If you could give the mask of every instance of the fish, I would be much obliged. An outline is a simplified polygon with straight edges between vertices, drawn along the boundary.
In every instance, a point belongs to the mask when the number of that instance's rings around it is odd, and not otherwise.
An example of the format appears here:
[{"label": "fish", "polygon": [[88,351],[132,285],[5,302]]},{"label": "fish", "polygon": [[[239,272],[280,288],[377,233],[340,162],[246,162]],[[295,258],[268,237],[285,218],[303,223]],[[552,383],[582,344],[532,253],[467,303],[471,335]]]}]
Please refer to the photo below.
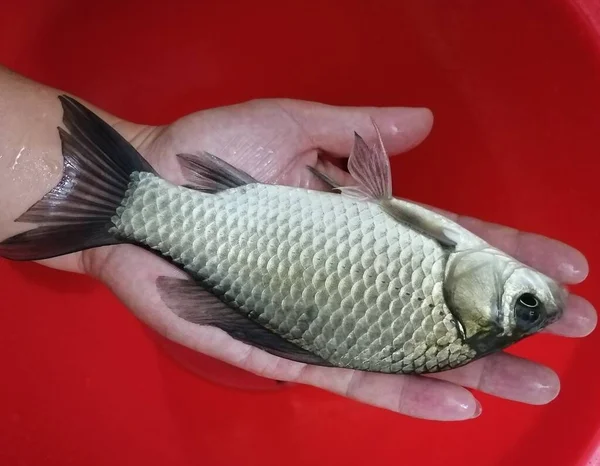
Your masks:
[{"label": "fish", "polygon": [[356,184],[342,187],[325,174],[307,167],[331,189],[320,190],[262,182],[211,153],[175,154],[186,184],[175,184],[165,180],[121,134],[75,98],[60,94],[64,128],[58,127],[64,163],[61,181],[15,221],[34,224],[32,228],[0,242],[0,256],[12,260],[40,260],[107,245],[133,244],[150,251],[184,271],[186,278],[158,277],[155,284],[163,303],[179,317],[193,324],[216,327],[233,338],[280,357],[308,364],[390,374],[429,374],[461,367],[537,333],[561,317],[569,291],[554,280],[514,258],[433,209],[393,196],[390,162],[377,125],[372,119],[376,137],[370,145],[355,131],[347,168]]}]

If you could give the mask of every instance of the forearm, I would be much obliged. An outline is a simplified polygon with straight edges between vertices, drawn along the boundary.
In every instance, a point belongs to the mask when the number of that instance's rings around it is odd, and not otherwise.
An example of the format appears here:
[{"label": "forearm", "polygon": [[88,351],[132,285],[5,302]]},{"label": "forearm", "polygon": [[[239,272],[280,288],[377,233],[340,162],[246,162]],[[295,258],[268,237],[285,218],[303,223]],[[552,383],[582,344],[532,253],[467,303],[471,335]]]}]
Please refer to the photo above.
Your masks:
[{"label": "forearm", "polygon": [[[31,227],[13,221],[59,182],[62,173],[63,161],[59,136],[57,128],[62,122],[62,113],[58,95],[63,92],[27,79],[0,66],[0,240]],[[122,122],[115,117],[86,104],[112,125],[119,124],[119,131],[131,138],[139,132],[139,127],[132,123]]]}]

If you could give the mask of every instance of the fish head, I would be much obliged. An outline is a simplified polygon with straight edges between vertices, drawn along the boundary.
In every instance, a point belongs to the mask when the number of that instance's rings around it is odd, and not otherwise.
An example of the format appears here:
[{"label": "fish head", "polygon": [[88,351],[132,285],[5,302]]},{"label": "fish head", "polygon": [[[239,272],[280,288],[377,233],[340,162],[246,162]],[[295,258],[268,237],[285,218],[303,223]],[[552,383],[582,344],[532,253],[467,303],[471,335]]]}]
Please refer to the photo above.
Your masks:
[{"label": "fish head", "polygon": [[538,332],[560,318],[564,310],[568,293],[560,284],[536,270],[493,248],[485,248],[479,250],[458,252],[450,256],[446,270],[444,289],[444,297],[449,309],[454,317],[461,338],[480,356],[502,349],[528,336]]}]

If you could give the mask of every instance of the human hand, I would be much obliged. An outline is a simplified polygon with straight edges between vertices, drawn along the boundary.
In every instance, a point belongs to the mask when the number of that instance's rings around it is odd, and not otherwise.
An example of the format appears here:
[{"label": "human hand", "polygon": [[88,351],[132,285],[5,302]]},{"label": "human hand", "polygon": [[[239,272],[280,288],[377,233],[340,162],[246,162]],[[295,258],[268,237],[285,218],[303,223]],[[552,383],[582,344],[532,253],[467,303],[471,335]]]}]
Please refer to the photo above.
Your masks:
[{"label": "human hand", "polygon": [[[505,353],[494,354],[459,369],[427,376],[386,375],[335,368],[311,366],[279,358],[235,340],[219,329],[194,325],[176,316],[162,301],[156,288],[157,276],[182,276],[182,272],[148,252],[131,245],[119,245],[90,250],[41,262],[49,266],[90,274],[103,282],[144,322],[167,338],[197,351],[266,377],[316,386],[367,403],[415,417],[444,420],[469,419],[479,414],[480,408],[472,394],[463,387],[473,388],[497,396],[533,404],[548,403],[559,391],[559,378],[550,369]],[[184,182],[174,155],[179,153],[210,152],[247,172],[260,181],[319,189],[326,188],[306,167],[311,166],[346,184],[352,184],[347,173],[318,157],[322,151],[339,160],[349,154],[355,131],[367,138],[373,133],[371,117],[378,123],[386,149],[393,154],[405,152],[422,141],[431,129],[432,117],[429,111],[422,109],[342,108],[290,100],[265,100],[194,113],[166,127],[144,127],[112,121],[113,125],[129,139],[164,178],[179,184]],[[582,255],[568,246],[553,240],[468,218],[445,213],[507,253],[566,284],[580,282],[587,274],[587,263]],[[548,332],[571,337],[585,336],[596,326],[596,312],[584,298],[571,296],[563,318],[548,328]]]}]

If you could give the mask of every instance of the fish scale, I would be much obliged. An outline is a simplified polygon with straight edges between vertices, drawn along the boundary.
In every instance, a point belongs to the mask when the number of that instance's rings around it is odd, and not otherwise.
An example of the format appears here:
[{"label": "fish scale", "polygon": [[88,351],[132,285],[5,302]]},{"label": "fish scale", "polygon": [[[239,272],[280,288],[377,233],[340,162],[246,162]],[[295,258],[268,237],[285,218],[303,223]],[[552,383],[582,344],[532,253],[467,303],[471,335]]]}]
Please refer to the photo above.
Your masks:
[{"label": "fish scale", "polygon": [[336,365],[343,367],[384,372],[428,372],[459,365],[474,353],[459,339],[453,316],[445,305],[442,290],[446,257],[436,242],[396,222],[372,203],[360,203],[338,195],[311,192],[291,187],[254,184],[212,194],[208,194],[171,185],[151,173],[132,173],[128,191],[113,220],[115,232],[136,240],[169,256],[223,301],[284,338]]}]

